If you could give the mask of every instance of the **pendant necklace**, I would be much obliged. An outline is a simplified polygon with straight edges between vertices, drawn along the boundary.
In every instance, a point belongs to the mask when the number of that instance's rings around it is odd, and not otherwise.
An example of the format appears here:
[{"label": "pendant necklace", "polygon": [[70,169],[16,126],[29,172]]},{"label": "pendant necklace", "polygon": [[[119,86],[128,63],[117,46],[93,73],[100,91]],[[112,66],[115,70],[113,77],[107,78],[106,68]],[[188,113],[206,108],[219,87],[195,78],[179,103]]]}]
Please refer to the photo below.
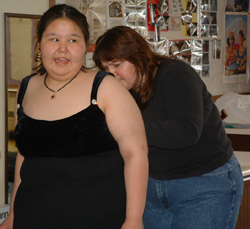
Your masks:
[{"label": "pendant necklace", "polygon": [[57,90],[55,90],[57,91],[53,90],[47,86],[46,81],[48,74],[48,72],[46,75],[44,79],[44,84],[46,87],[48,89],[54,93],[50,98],[52,100],[54,100],[56,97],[56,93],[58,92],[74,80],[80,72],[81,70],[80,68],[80,71],[68,82],[63,86]]}]

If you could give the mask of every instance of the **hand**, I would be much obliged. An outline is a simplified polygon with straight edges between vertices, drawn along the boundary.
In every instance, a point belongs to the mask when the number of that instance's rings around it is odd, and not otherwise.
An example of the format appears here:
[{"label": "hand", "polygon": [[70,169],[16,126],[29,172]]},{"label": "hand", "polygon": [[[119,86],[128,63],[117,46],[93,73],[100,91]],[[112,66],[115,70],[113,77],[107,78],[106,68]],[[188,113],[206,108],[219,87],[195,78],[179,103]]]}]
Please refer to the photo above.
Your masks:
[{"label": "hand", "polygon": [[142,219],[138,221],[132,220],[125,220],[124,224],[122,225],[121,229],[141,229],[145,228],[143,226],[143,221]]},{"label": "hand", "polygon": [[220,113],[220,116],[223,121],[227,116],[228,118],[228,115],[225,109],[222,109]]},{"label": "hand", "polygon": [[10,213],[3,223],[0,225],[0,229],[13,229],[13,217],[14,219],[13,214]]},{"label": "hand", "polygon": [[234,69],[230,69],[231,72],[234,73],[238,71],[238,68]]}]

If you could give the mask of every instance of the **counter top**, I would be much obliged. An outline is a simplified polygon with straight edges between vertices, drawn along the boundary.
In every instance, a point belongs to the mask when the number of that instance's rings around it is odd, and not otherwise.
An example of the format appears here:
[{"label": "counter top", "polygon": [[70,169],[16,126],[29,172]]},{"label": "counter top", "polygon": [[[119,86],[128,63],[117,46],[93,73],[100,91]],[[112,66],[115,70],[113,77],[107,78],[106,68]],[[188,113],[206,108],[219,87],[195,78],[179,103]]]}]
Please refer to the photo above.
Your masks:
[{"label": "counter top", "polygon": [[242,171],[243,175],[243,177],[245,177],[250,176],[250,152],[248,151],[236,151],[234,152],[241,166]]},{"label": "counter top", "polygon": [[250,130],[249,128],[247,129],[231,128],[225,128],[226,133],[228,134],[232,134],[245,135],[250,135]]}]

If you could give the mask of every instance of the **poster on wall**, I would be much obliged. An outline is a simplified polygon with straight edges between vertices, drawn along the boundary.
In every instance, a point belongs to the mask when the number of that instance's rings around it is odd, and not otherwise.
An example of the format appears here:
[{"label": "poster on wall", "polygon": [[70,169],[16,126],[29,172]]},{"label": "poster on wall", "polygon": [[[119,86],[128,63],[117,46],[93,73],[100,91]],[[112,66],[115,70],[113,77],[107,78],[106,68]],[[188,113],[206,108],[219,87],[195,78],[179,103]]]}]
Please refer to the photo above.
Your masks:
[{"label": "poster on wall", "polygon": [[170,40],[169,43],[169,56],[173,57],[173,56],[177,58],[178,59],[182,60],[189,64],[191,64],[191,40],[186,39],[184,40]]},{"label": "poster on wall", "polygon": [[106,13],[107,25],[107,29],[111,28],[115,26],[124,25],[124,19],[125,21],[124,15],[125,17],[124,8],[124,1],[120,0],[121,1],[114,1],[106,0]]},{"label": "poster on wall", "polygon": [[160,27],[160,31],[165,32],[180,31],[179,37],[205,37],[216,38],[219,36],[218,31],[219,31],[218,24],[218,0],[158,0],[147,0],[147,23],[148,31],[155,31],[155,26],[157,23]]},{"label": "poster on wall", "polygon": [[[155,24],[158,24],[161,31],[168,31],[169,29],[169,4],[168,0],[148,0],[147,3],[147,15],[148,15],[147,19],[147,23],[148,31],[155,31]],[[176,1],[178,0],[173,0]]]},{"label": "poster on wall", "polygon": [[169,25],[169,30],[172,31],[181,31],[181,17],[179,16],[170,16]]},{"label": "poster on wall", "polygon": [[17,87],[20,83],[23,77],[32,73],[33,71],[32,69],[40,64],[38,61],[39,58],[36,58],[36,54],[38,53],[38,48],[36,45],[36,38],[35,36],[36,26],[39,20],[40,16],[34,14],[34,18],[28,16],[31,15],[26,15],[18,17],[10,15],[11,14],[5,13],[6,23],[5,31],[6,37],[6,73],[8,80],[9,86]]},{"label": "poster on wall", "polygon": [[201,37],[216,37],[218,36],[217,31],[218,31],[217,20],[217,0],[202,0],[201,5],[201,33]]},{"label": "poster on wall", "polygon": [[[87,20],[89,25],[89,29],[90,35],[89,44],[91,45],[90,49],[93,49],[93,47],[98,37],[102,35],[105,32],[106,28],[106,15],[105,4],[105,0],[99,0],[85,1],[83,0],[80,5],[79,9],[87,18]],[[66,3],[67,4],[71,5],[71,1],[67,0]]]},{"label": "poster on wall", "polygon": [[226,5],[225,11],[228,12],[248,12],[249,8],[249,0],[227,0]]},{"label": "poster on wall", "polygon": [[219,39],[217,40],[216,38],[215,40],[211,40],[212,50],[212,58],[215,59],[220,59],[221,57],[221,40]]},{"label": "poster on wall", "polygon": [[125,25],[130,27],[132,28],[144,37],[148,37],[147,24],[146,6],[146,2],[142,0],[129,0],[125,1],[125,15],[126,13],[125,20]]},{"label": "poster on wall", "polygon": [[197,8],[198,10],[197,0],[183,0],[183,5],[185,12],[184,11],[181,15],[182,20],[181,31],[181,35],[184,36],[197,36],[197,23],[198,25],[197,16]]},{"label": "poster on wall", "polygon": [[198,39],[193,39],[192,42],[192,48],[191,65],[196,71],[201,78],[207,78],[211,77],[210,71],[211,67],[211,63],[210,58],[211,47],[210,40]]},{"label": "poster on wall", "polygon": [[233,83],[246,82],[247,77],[246,73],[247,65],[247,15],[237,15],[225,15],[225,42],[226,46],[225,51],[224,72],[223,83]]}]

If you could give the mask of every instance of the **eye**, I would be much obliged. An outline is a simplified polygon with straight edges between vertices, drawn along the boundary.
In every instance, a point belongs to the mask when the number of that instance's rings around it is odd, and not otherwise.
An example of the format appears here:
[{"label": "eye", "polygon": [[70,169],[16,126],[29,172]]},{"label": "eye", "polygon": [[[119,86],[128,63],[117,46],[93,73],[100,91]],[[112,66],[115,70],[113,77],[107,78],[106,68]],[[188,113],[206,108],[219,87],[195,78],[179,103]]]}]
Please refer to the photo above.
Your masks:
[{"label": "eye", "polygon": [[70,39],[69,42],[72,43],[76,42],[76,40],[74,39]]},{"label": "eye", "polygon": [[113,62],[113,66],[116,67],[120,67],[122,65],[123,61],[119,61],[117,62]]},{"label": "eye", "polygon": [[58,39],[54,38],[52,38],[51,41],[58,41]]}]

